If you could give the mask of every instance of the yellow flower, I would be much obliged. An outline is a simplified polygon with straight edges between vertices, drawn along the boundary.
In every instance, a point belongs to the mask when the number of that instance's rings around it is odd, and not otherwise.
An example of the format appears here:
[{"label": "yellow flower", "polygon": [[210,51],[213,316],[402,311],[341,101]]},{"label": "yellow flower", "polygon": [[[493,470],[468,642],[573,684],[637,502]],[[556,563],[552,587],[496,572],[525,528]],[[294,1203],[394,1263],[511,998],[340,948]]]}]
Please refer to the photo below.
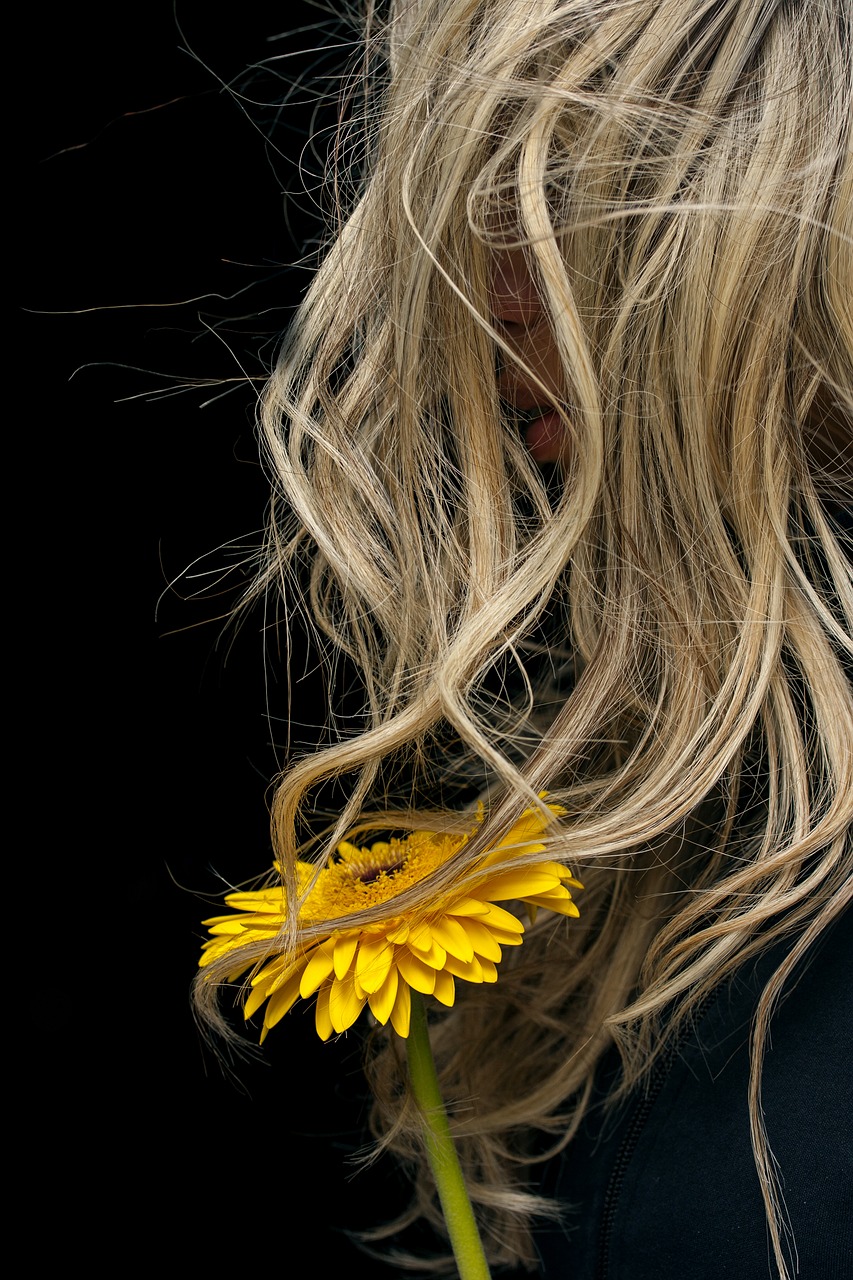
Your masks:
[{"label": "yellow flower", "polygon": [[[521,945],[525,925],[497,902],[511,900],[525,903],[532,919],[540,906],[567,916],[579,916],[568,887],[583,888],[564,865],[547,859],[508,869],[506,863],[520,855],[546,852],[541,840],[548,820],[540,811],[526,810],[496,848],[483,856],[477,868],[483,874],[473,888],[443,890],[428,906],[394,911],[394,900],[442,866],[468,842],[482,819],[467,833],[451,834],[420,831],[362,848],[342,841],[334,861],[321,870],[299,913],[300,925],[326,925],[328,931],[310,942],[302,954],[273,954],[253,977],[244,1010],[247,1020],[266,1002],[261,1041],[298,1000],[316,995],[315,1027],[322,1040],[351,1028],[367,1004],[380,1024],[390,1023],[402,1038],[410,1034],[410,989],[434,996],[448,1007],[455,1002],[455,978],[478,983],[496,981],[503,946]],[[285,918],[284,890],[279,886],[229,894],[224,901],[238,913],[204,920],[212,937],[203,946],[202,968],[253,941],[274,943]],[[390,912],[379,921],[355,927],[337,923],[353,912],[384,905]],[[297,863],[299,892],[307,888],[317,870],[310,863]],[[239,978],[252,964],[241,958],[228,980]],[[546,806],[557,817],[565,811],[558,806]]]}]

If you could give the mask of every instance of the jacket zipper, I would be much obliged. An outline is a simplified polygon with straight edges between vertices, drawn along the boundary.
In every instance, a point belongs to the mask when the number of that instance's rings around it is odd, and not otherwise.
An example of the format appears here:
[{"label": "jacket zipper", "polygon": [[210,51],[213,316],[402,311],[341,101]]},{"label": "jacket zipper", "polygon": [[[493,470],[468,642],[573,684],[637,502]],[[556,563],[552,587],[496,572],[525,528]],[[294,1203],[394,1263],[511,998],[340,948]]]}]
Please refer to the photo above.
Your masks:
[{"label": "jacket zipper", "polygon": [[708,1006],[718,993],[720,987],[716,987],[701,1000],[689,1022],[684,1025],[662,1053],[653,1067],[648,1088],[636,1107],[628,1129],[619,1148],[609,1180],[603,1208],[595,1280],[608,1280],[611,1237],[625,1175],[649,1115],[662,1089],[674,1061],[691,1032],[695,1031]]}]

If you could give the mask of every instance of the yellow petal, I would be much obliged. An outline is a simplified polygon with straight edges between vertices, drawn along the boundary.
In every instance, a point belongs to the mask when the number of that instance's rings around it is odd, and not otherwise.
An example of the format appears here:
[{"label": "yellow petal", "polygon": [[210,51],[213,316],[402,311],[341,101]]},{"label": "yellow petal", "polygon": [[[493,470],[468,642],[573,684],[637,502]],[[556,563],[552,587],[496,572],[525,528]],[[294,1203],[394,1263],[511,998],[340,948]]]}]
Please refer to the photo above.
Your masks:
[{"label": "yellow petal", "polygon": [[488,914],[489,910],[489,904],[481,900],[470,898],[453,899],[452,908],[448,908],[454,916],[482,916]]},{"label": "yellow petal", "polygon": [[436,974],[436,983],[434,993],[434,997],[447,1007],[452,1007],[455,1000],[455,985],[453,977],[448,971],[442,970]]},{"label": "yellow petal", "polygon": [[229,959],[234,962],[235,972],[243,972],[255,965],[255,960],[247,956],[245,952],[235,951],[238,946],[242,947],[245,943],[258,940],[249,935],[244,935],[238,940],[229,939],[226,943],[210,948],[199,963],[201,967],[212,961],[218,962],[223,959]]},{"label": "yellow petal", "polygon": [[204,948],[212,948],[224,952],[234,947],[252,941],[264,941],[269,942],[274,936],[276,930],[250,929],[238,921],[236,929],[223,925],[210,928],[211,938],[204,944]]},{"label": "yellow petal", "polygon": [[549,820],[541,811],[530,808],[524,811],[520,817],[512,826],[497,847],[504,847],[522,842],[542,834],[549,824]]},{"label": "yellow petal", "polygon": [[568,882],[573,880],[572,874],[569,869],[559,862],[549,861],[544,861],[536,864],[539,869],[553,875],[562,881]]},{"label": "yellow petal", "polygon": [[[267,1031],[277,1024],[290,1009],[299,997],[299,988],[298,975],[294,974],[292,980],[279,989],[268,1001],[264,1018],[264,1027]],[[246,1005],[246,1011],[250,1010],[251,996]],[[246,1012],[246,1017],[250,1016],[250,1012]]]},{"label": "yellow petal", "polygon": [[479,983],[484,982],[482,963],[475,954],[469,963],[458,960],[448,953],[447,959],[444,967],[444,971],[461,979],[472,982]]},{"label": "yellow petal", "polygon": [[353,931],[339,935],[334,939],[334,970],[337,978],[341,979],[349,969],[359,941],[359,936],[357,932]]},{"label": "yellow petal", "polygon": [[265,966],[252,980],[252,987],[261,989],[268,998],[276,991],[291,977],[302,973],[309,957],[303,956],[297,963],[290,962],[283,957],[278,957]]},{"label": "yellow petal", "polygon": [[[244,1001],[243,1008],[244,1019],[250,1019],[270,995],[269,984],[264,980],[266,975],[262,972],[253,982],[252,988]],[[297,975],[292,975],[296,984],[298,996],[298,979]]]},{"label": "yellow petal", "polygon": [[252,912],[273,913],[280,915],[283,919],[285,899],[282,886],[275,886],[265,890],[245,892],[236,892],[226,895],[224,901],[235,910]]},{"label": "yellow petal", "polygon": [[[539,835],[551,825],[551,818],[540,809],[525,809],[519,820],[509,828],[503,842],[524,840],[531,835]],[[561,804],[547,804],[546,809],[556,818],[564,818],[567,811]],[[539,799],[544,801],[547,791],[539,791]]]},{"label": "yellow petal", "polygon": [[569,898],[555,898],[550,895],[544,895],[524,900],[534,908],[541,907],[568,917],[577,918],[581,915],[577,905]]},{"label": "yellow petal", "polygon": [[463,980],[478,983],[488,982],[493,983],[497,981],[498,971],[494,962],[487,958],[475,955],[472,961],[468,964],[458,961],[448,955],[445,971]]},{"label": "yellow petal", "polygon": [[409,986],[404,982],[400,982],[395,1002],[390,1017],[391,1024],[397,1034],[404,1038],[408,1037],[410,1028],[411,1010],[411,995]]},{"label": "yellow petal", "polygon": [[488,909],[481,918],[483,923],[493,932],[501,930],[510,935],[524,933],[524,925],[515,915],[494,903],[485,903]]},{"label": "yellow petal", "polygon": [[[473,954],[472,943],[466,930],[468,921],[465,925],[454,919],[452,915],[446,915],[434,923],[432,927],[433,936],[444,949],[464,961],[470,960]],[[455,905],[452,912],[456,914]]]},{"label": "yellow petal", "polygon": [[381,1024],[385,1025],[391,1015],[397,995],[399,982],[399,975],[396,967],[392,967],[389,972],[383,985],[379,990],[369,995],[369,1003],[372,1013]]},{"label": "yellow petal", "polygon": [[[527,809],[490,854],[484,860],[484,866],[494,865],[518,854],[543,852],[545,847],[538,838],[551,826],[550,819],[539,810]],[[564,816],[567,811],[560,805],[547,805],[546,807],[554,817]]]},{"label": "yellow petal", "polygon": [[229,946],[223,946],[216,940],[212,940],[202,945],[202,953],[199,959],[199,967],[203,968],[227,954],[232,948]]},{"label": "yellow petal", "polygon": [[339,1033],[348,1029],[358,1018],[366,1002],[366,996],[360,996],[356,993],[353,976],[350,972],[342,979],[333,979],[330,986],[329,997],[329,1014],[333,1029]]},{"label": "yellow petal", "polygon": [[433,945],[432,931],[430,925],[425,922],[420,922],[410,927],[408,939],[407,940],[409,947],[418,952],[428,953]]},{"label": "yellow petal", "polygon": [[314,993],[333,971],[334,965],[334,942],[327,941],[316,947],[303,972],[300,987],[300,993],[303,998],[307,998]]},{"label": "yellow petal", "polygon": [[408,947],[426,964],[433,968],[438,969],[442,967],[446,954],[445,950],[435,938],[433,926],[426,922],[421,921],[410,927],[407,940]]},{"label": "yellow petal", "polygon": [[417,957],[405,947],[398,949],[396,960],[397,967],[404,981],[416,990],[426,994],[432,994],[435,987],[436,970],[430,967]]},{"label": "yellow petal", "polygon": [[502,955],[500,946],[487,926],[475,919],[470,919],[465,922],[464,927],[473,951],[480,957],[485,957],[497,962],[501,961]]},{"label": "yellow petal", "polygon": [[528,849],[532,852],[538,852],[543,848],[541,837],[549,824],[538,814],[533,814],[527,810],[527,814],[512,826],[505,836],[494,848],[492,856],[507,856]]},{"label": "yellow petal", "polygon": [[202,945],[202,951],[211,951],[215,955],[225,955],[229,951],[233,951],[235,947],[242,947],[245,942],[265,941],[269,942],[271,934],[257,932],[251,933],[246,929],[240,928],[236,934],[229,929],[220,933],[211,928],[211,936]]},{"label": "yellow petal", "polygon": [[331,983],[326,983],[318,993],[315,1008],[315,1027],[321,1040],[327,1041],[334,1030],[329,1012],[329,1000]]},{"label": "yellow petal", "polygon": [[519,933],[511,933],[508,931],[496,928],[492,926],[488,926],[488,930],[496,943],[501,947],[508,946],[519,946],[523,941],[523,931]]},{"label": "yellow petal", "polygon": [[537,864],[531,867],[521,867],[494,875],[478,886],[478,891],[489,900],[519,899],[542,892],[546,892],[560,883],[559,878],[541,871]]},{"label": "yellow petal", "polygon": [[216,937],[227,935],[238,935],[246,932],[244,923],[236,917],[231,916],[211,919],[201,922],[207,927],[210,934]]},{"label": "yellow petal", "polygon": [[541,903],[548,901],[554,901],[555,903],[571,899],[571,895],[566,885],[562,883],[549,890],[525,897],[525,901],[534,899]]},{"label": "yellow petal", "polygon": [[445,962],[447,953],[440,943],[434,939],[429,952],[423,953],[418,953],[418,958],[428,965],[432,968],[438,970],[442,968]]},{"label": "yellow petal", "polygon": [[358,982],[365,993],[370,994],[379,990],[386,980],[394,958],[394,947],[383,937],[362,940],[358,950],[356,965],[356,973]]},{"label": "yellow petal", "polygon": [[502,865],[514,858],[527,855],[546,853],[546,846],[540,842],[517,843],[513,841],[511,845],[501,845],[484,857],[481,865],[486,868],[498,869]]}]

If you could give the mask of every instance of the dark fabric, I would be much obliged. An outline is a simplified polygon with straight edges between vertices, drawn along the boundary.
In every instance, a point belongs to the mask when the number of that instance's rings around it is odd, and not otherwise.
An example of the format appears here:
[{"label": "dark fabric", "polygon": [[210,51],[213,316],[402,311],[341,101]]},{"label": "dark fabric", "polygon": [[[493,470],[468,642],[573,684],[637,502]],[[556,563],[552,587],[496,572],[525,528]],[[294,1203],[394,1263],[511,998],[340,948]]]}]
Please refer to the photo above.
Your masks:
[{"label": "dark fabric", "polygon": [[[567,1205],[564,1224],[538,1236],[543,1278],[556,1280],[765,1280],[776,1275],[752,1152],[748,1113],[749,1029],[758,996],[784,953],[778,945],[754,961],[710,998],[693,1029],[651,1078],[649,1090],[629,1099],[615,1115],[597,1104],[569,1152],[546,1171],[543,1188]],[[763,1102],[769,1141],[779,1167],[790,1226],[789,1267],[796,1280],[853,1280],[853,914],[849,913],[819,940],[795,977],[774,1017],[764,1071]],[[601,1065],[598,1097],[603,1099],[618,1067],[612,1058]]]}]

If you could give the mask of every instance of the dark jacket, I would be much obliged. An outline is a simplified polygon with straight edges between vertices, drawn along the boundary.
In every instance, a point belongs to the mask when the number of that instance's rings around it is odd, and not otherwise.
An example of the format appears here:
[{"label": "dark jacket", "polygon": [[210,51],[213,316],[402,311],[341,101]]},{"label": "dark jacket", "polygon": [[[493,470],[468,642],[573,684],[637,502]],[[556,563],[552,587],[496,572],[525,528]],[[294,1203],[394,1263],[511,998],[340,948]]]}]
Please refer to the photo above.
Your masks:
[{"label": "dark jacket", "polygon": [[[654,1069],[647,1090],[640,1089],[613,1114],[601,1105],[618,1069],[615,1057],[603,1061],[599,1074],[598,1100],[571,1149],[547,1170],[543,1189],[566,1203],[564,1224],[538,1236],[543,1280],[765,1280],[776,1275],[752,1151],[748,1113],[749,1029],[759,994],[785,952],[779,945],[749,964],[708,999],[695,1026]],[[780,1174],[789,1229],[786,1250],[791,1275],[798,1280],[853,1280],[853,913],[849,912],[819,940],[792,980],[771,1023],[772,1034],[765,1061],[762,1098],[768,1137]]]}]

